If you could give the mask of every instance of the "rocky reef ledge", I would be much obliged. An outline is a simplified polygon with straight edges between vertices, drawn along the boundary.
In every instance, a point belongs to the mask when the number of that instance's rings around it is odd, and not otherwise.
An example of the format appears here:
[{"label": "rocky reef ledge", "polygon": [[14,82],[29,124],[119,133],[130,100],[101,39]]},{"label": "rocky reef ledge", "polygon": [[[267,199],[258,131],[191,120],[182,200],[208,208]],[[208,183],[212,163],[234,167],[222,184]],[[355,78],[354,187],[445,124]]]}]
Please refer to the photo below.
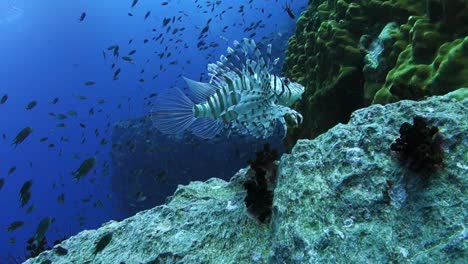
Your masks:
[{"label": "rocky reef ledge", "polygon": [[[271,223],[262,225],[248,216],[244,203],[245,192],[243,185],[249,169],[242,169],[228,182],[214,178],[204,182],[193,182],[186,186],[180,186],[165,204],[139,213],[121,222],[110,221],[97,230],[83,231],[26,263],[249,263],[464,263],[467,258],[467,219],[468,155],[468,108],[467,89],[462,89],[444,96],[432,97],[420,102],[405,100],[385,105],[374,105],[354,112],[348,124],[339,124],[313,140],[299,140],[290,154],[283,155],[279,163]],[[430,126],[437,126],[442,139],[443,165],[428,177],[412,171],[398,160],[398,155],[390,150],[390,146],[399,135],[401,123],[411,122],[416,115],[424,117]]]}]

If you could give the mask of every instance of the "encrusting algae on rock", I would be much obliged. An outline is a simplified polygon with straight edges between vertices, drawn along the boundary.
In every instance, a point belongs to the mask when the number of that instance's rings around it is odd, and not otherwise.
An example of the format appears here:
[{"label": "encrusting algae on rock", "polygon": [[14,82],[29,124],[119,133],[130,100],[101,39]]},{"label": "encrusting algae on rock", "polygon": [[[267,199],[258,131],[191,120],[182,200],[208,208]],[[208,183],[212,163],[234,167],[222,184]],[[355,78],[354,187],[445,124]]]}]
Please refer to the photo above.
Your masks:
[{"label": "encrusting algae on rock", "polygon": [[[28,260],[27,264],[42,264],[45,260],[55,264],[82,263],[327,263],[464,263],[466,248],[465,210],[468,201],[462,198],[468,185],[466,147],[468,124],[467,112],[468,100],[457,100],[458,95],[449,94],[445,96],[434,96],[422,101],[405,100],[385,105],[375,105],[355,111],[347,124],[339,124],[313,140],[301,139],[289,154],[283,154],[276,168],[275,153],[267,148],[251,164],[252,170],[242,169],[228,182],[214,177],[204,182],[194,181],[187,185],[179,185],[176,191],[163,205],[139,212],[134,216],[119,222],[111,221],[96,230],[86,230],[56,245],[68,249],[68,254],[60,256],[53,250],[43,252],[37,258]],[[437,126],[443,137],[444,165],[425,180],[418,173],[399,163],[399,155],[391,150],[390,145],[400,136],[399,127],[406,122],[412,122],[412,116],[422,116],[427,122],[431,138]],[[252,218],[246,200],[259,198],[249,195],[243,184],[252,179],[251,171],[271,170],[275,174],[274,195],[266,193],[263,205],[258,212],[271,219],[262,225]],[[112,240],[102,238],[112,232]],[[269,188],[259,186],[261,191]]]}]

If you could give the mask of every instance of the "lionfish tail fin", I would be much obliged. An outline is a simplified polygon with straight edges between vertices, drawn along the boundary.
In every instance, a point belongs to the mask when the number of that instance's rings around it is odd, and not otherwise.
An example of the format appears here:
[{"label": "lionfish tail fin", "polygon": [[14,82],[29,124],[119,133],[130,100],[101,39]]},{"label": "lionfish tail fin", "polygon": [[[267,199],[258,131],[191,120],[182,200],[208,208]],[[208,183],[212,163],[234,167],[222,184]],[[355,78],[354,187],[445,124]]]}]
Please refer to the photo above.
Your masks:
[{"label": "lionfish tail fin", "polygon": [[165,134],[179,134],[186,130],[196,119],[194,116],[194,104],[182,91],[177,88],[170,89],[165,93],[161,94],[156,101],[153,109],[150,114],[151,119],[158,130]]}]

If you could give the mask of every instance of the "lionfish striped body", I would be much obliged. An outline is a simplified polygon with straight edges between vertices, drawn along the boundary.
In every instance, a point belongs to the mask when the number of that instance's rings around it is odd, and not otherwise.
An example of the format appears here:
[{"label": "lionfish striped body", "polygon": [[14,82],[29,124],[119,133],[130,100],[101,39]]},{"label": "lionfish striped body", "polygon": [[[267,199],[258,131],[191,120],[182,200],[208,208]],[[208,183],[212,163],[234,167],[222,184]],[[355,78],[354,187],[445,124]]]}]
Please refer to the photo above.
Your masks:
[{"label": "lionfish striped body", "polygon": [[197,136],[205,138],[212,138],[225,128],[232,129],[260,138],[271,136],[278,120],[287,131],[284,115],[290,115],[296,123],[301,121],[302,117],[299,113],[288,107],[298,100],[304,91],[304,87],[285,78],[279,77],[270,73],[277,60],[271,62],[271,45],[267,45],[267,56],[266,61],[252,39],[244,39],[242,43],[234,41],[234,49],[229,47],[226,56],[221,56],[219,61],[208,65],[208,71],[211,78],[210,83],[202,83],[185,78],[191,92],[189,97],[178,89],[172,89],[167,93],[159,97],[151,114],[155,126],[162,132],[168,134],[178,134],[185,130],[189,130]]}]

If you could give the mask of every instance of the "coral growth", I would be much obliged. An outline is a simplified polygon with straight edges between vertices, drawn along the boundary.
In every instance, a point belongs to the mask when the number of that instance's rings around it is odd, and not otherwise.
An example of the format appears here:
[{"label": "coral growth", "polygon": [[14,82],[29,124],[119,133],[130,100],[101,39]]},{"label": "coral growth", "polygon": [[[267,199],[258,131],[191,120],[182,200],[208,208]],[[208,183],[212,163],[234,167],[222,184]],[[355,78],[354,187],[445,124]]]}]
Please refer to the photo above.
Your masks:
[{"label": "coral growth", "polygon": [[413,119],[413,125],[407,122],[403,123],[399,129],[400,137],[396,139],[394,143],[391,144],[391,150],[399,152],[401,155],[401,160],[408,163],[410,169],[419,172],[429,172],[442,165],[443,155],[439,133],[439,129],[436,127],[428,127],[425,119],[419,116],[415,116]]},{"label": "coral growth", "polygon": [[284,75],[304,85],[306,89],[301,101],[295,105],[295,109],[302,113],[304,121],[302,126],[288,130],[289,134],[285,141],[286,147],[291,147],[298,138],[313,138],[339,123],[346,123],[352,111],[374,103],[388,103],[404,99],[420,100],[429,95],[440,95],[468,85],[468,0],[390,0],[386,1],[368,0],[357,1],[345,0],[311,0],[306,11],[298,18],[296,32],[289,42],[286,61],[283,68]]},{"label": "coral growth", "polygon": [[[401,27],[401,32],[412,41],[400,54],[395,66],[388,74],[385,82],[381,89],[377,90],[372,103],[388,103],[403,99],[419,100],[426,96],[443,94],[464,86],[468,85],[468,37],[451,40],[450,34],[437,32],[435,25],[430,22],[429,18],[425,17],[411,17],[407,24]],[[405,29],[404,26],[412,27]]]},{"label": "coral growth", "polygon": [[278,151],[270,149],[269,144],[265,144],[263,150],[256,153],[256,159],[247,161],[249,162],[251,170],[256,174],[250,178],[252,179],[247,180],[244,184],[247,194],[244,200],[249,214],[260,222],[265,223],[269,222],[271,218],[271,214],[273,198],[273,191],[276,180],[277,165],[273,162],[278,158]]}]

